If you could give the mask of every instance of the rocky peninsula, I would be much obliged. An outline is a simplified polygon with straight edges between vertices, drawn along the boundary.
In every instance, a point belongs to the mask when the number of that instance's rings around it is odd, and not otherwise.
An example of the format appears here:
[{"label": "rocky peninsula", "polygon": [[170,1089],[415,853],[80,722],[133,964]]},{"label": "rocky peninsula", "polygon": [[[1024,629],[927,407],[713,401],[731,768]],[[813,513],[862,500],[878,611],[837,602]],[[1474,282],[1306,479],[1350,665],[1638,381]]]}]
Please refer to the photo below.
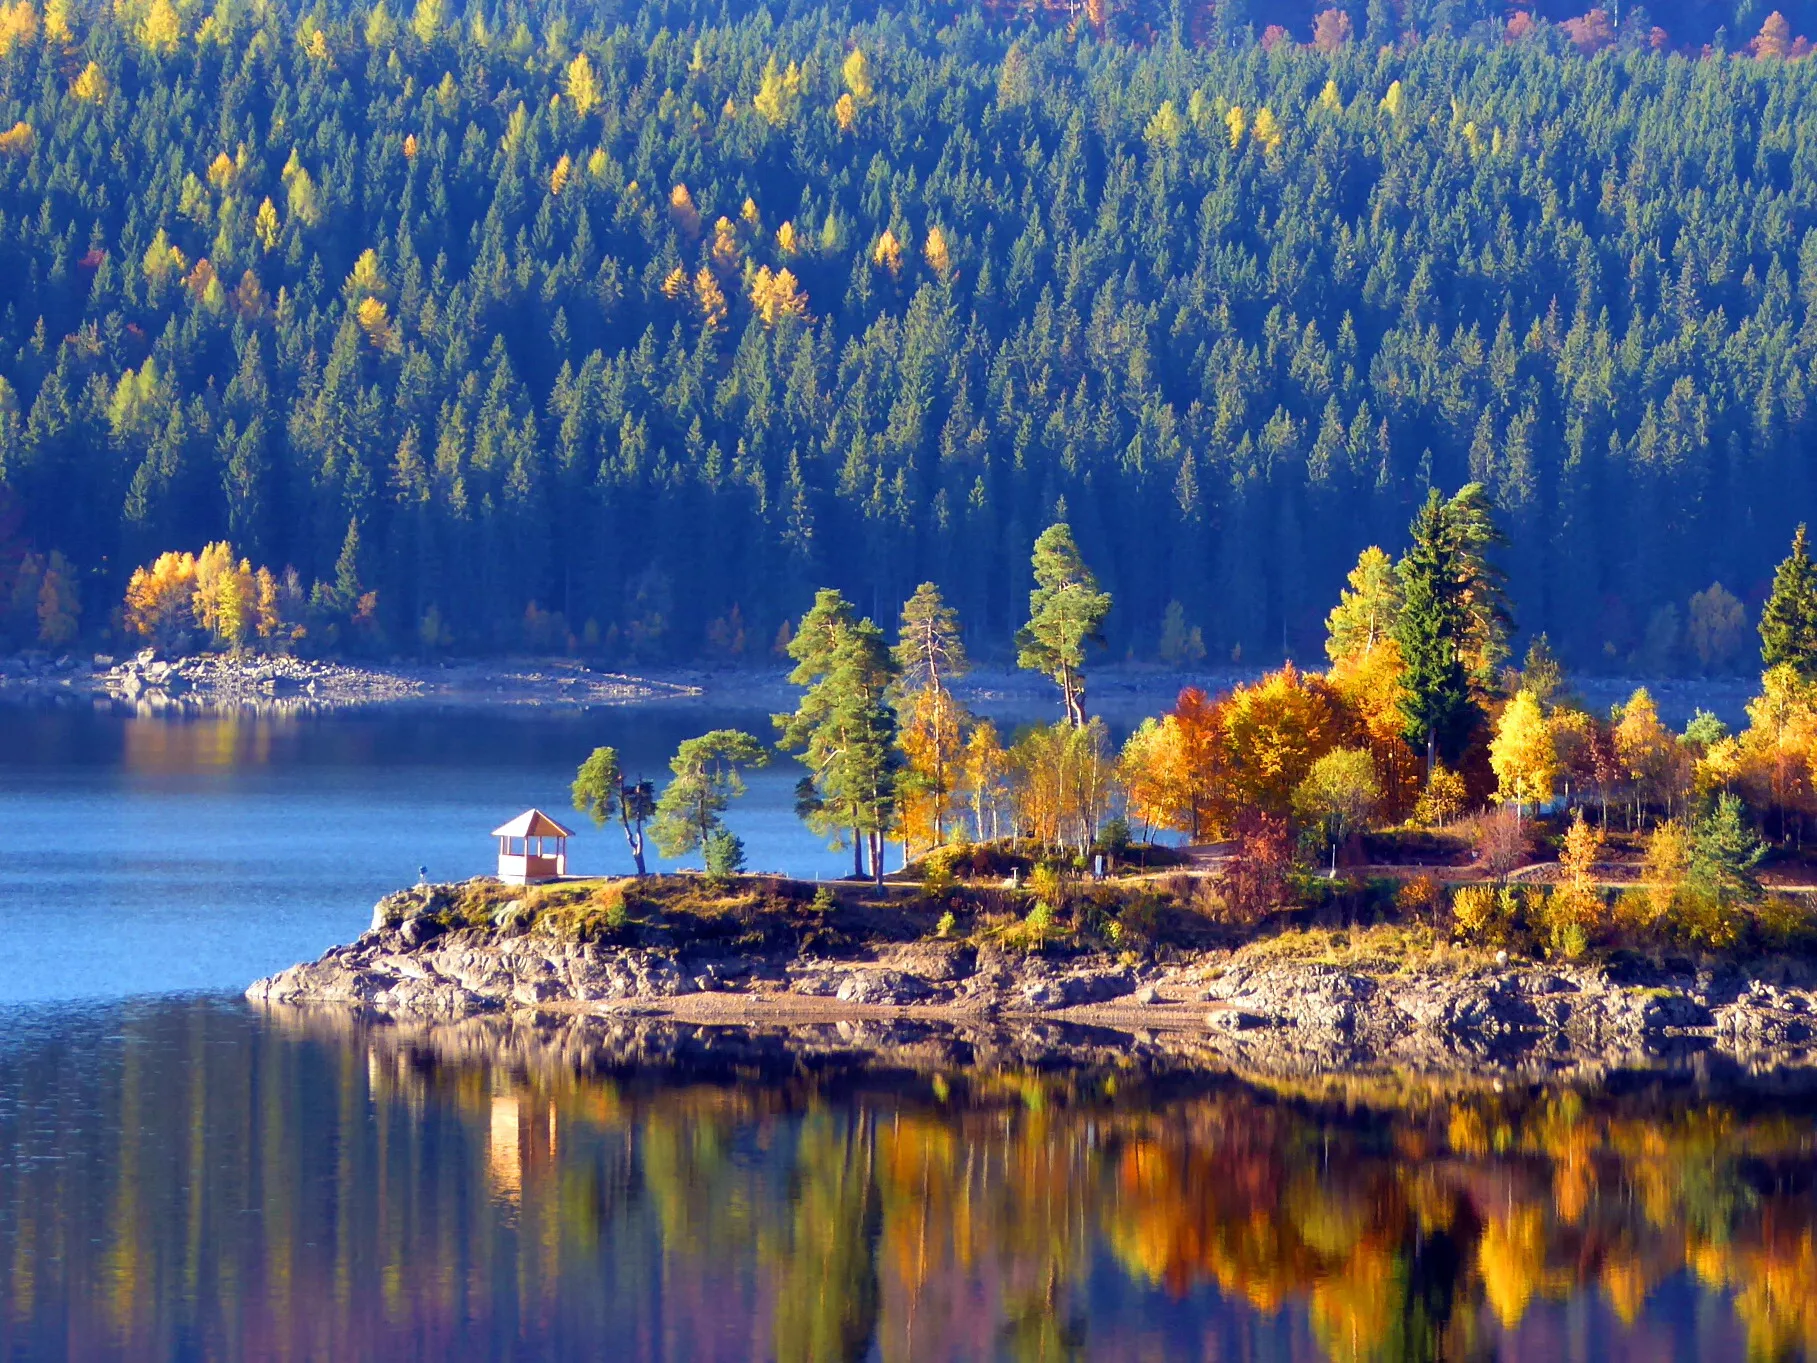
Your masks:
[{"label": "rocky peninsula", "polygon": [[1025,1048],[1042,1028],[1068,1024],[1092,1029],[1091,1046],[1157,1049],[1249,1073],[1289,1075],[1400,1071],[1563,1077],[1617,1067],[1720,1064],[1758,1074],[1817,1064],[1817,978],[1804,962],[1788,959],[1712,964],[1632,958],[1566,965],[1484,954],[1398,928],[1304,931],[1230,945],[1173,941],[1115,950],[1081,940],[1030,940],[1002,890],[933,900],[918,886],[832,889],[770,877],[740,877],[719,887],[677,876],[514,891],[489,880],[413,888],[382,899],[362,937],[252,985],[247,996],[259,1004],[332,1008],[419,1028],[463,1027],[477,1019],[582,1018],[794,1030],[919,1024],[1015,1030]]}]

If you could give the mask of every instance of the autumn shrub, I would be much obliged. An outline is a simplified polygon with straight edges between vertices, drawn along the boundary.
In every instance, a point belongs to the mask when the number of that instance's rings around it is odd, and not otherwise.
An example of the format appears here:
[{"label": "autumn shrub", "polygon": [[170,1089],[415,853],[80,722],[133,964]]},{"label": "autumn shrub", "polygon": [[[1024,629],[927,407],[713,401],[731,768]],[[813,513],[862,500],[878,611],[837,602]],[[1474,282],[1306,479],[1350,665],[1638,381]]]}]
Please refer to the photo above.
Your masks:
[{"label": "autumn shrub", "polygon": [[1154,943],[1160,934],[1162,899],[1155,894],[1143,893],[1125,902],[1109,924],[1109,937],[1117,946],[1132,947],[1145,946]]},{"label": "autumn shrub", "polygon": [[1451,823],[1463,814],[1468,804],[1467,788],[1462,776],[1439,763],[1435,764],[1425,787],[1416,803],[1412,817],[1415,823],[1429,827],[1440,827]]},{"label": "autumn shrub", "polygon": [[956,886],[956,879],[949,864],[924,864],[921,888],[923,897],[929,903],[937,903],[942,901],[953,892]]},{"label": "autumn shrub", "polygon": [[1650,884],[1624,889],[1616,898],[1610,913],[1610,924],[1615,940],[1623,946],[1646,946],[1655,944],[1660,937],[1670,904],[1669,898],[1663,910]]},{"label": "autumn shrub", "polygon": [[1479,864],[1485,872],[1497,879],[1501,879],[1530,859],[1530,828],[1512,808],[1503,808],[1474,816],[1469,822],[1468,833]]},{"label": "autumn shrub", "polygon": [[1434,921],[1443,899],[1443,891],[1438,881],[1429,874],[1421,873],[1402,883],[1395,892],[1395,905],[1400,912],[1418,921]]},{"label": "autumn shrub", "polygon": [[1666,921],[1667,932],[1674,941],[1684,946],[1706,950],[1724,950],[1735,945],[1739,939],[1744,922],[1743,914],[1723,895],[1702,886],[1688,884],[1672,901]]},{"label": "autumn shrub", "polygon": [[1001,932],[1001,940],[1007,948],[1030,952],[1040,951],[1057,935],[1056,918],[1053,908],[1045,901],[1037,899],[1022,919],[1012,923]]},{"label": "autumn shrub", "polygon": [[949,939],[955,935],[957,926],[956,915],[949,909],[943,912],[937,923],[935,935],[942,939]]},{"label": "autumn shrub", "polygon": [[1285,818],[1252,809],[1238,820],[1233,854],[1218,877],[1217,889],[1225,916],[1230,922],[1247,925],[1257,923],[1267,914],[1294,902],[1292,879],[1294,845]]},{"label": "autumn shrub", "polygon": [[[1571,961],[1580,960],[1590,947],[1591,935],[1599,923],[1602,905],[1598,896],[1562,885],[1549,890],[1534,886],[1527,892],[1526,915],[1538,944],[1551,957]],[[1513,894],[1513,887],[1508,887],[1506,893]]]},{"label": "autumn shrub", "polygon": [[1058,908],[1065,908],[1070,899],[1069,884],[1062,870],[1052,862],[1043,861],[1034,866],[1028,877],[1028,886],[1038,900]]},{"label": "autumn shrub", "polygon": [[1504,941],[1512,918],[1506,913],[1503,897],[1493,885],[1463,885],[1452,893],[1451,909],[1454,932],[1461,940],[1474,945],[1495,945]]},{"label": "autumn shrub", "polygon": [[1817,919],[1808,900],[1799,896],[1779,894],[1767,897],[1754,911],[1754,929],[1762,945],[1772,950],[1790,950],[1808,947],[1817,936]]}]

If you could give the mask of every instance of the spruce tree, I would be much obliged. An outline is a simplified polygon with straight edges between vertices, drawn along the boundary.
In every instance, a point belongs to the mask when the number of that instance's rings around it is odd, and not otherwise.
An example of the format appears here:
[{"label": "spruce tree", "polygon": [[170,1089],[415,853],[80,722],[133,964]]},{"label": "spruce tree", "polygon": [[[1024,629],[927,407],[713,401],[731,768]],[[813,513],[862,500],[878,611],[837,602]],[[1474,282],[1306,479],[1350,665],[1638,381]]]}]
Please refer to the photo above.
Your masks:
[{"label": "spruce tree", "polygon": [[1100,591],[1095,577],[1085,565],[1069,526],[1061,521],[1049,527],[1036,539],[1031,560],[1037,585],[1030,595],[1030,620],[1016,635],[1018,667],[1047,674],[1060,688],[1069,723],[1076,727],[1085,725],[1083,669],[1086,643],[1102,644],[1101,626],[1111,606],[1111,595]]},{"label": "spruce tree", "polygon": [[1399,567],[1402,584],[1402,606],[1394,627],[1405,664],[1401,706],[1409,742],[1425,748],[1429,774],[1439,757],[1454,760],[1477,715],[1458,647],[1466,626],[1460,583],[1460,564],[1444,502],[1434,488],[1411,527],[1413,543]]},{"label": "spruce tree", "polygon": [[1806,680],[1817,679],[1817,572],[1809,556],[1806,525],[1797,526],[1790,555],[1780,563],[1758,627],[1762,642],[1762,660],[1766,669],[1789,664]]}]

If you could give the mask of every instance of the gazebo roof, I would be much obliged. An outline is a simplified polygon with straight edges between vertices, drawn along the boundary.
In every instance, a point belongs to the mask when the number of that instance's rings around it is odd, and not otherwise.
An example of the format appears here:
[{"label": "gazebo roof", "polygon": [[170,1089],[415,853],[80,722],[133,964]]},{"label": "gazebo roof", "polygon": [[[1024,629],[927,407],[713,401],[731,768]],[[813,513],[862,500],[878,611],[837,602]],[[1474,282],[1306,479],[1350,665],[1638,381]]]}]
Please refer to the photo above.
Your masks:
[{"label": "gazebo roof", "polygon": [[572,831],[558,823],[538,809],[533,808],[493,831],[491,836],[503,838],[552,837],[573,837]]}]

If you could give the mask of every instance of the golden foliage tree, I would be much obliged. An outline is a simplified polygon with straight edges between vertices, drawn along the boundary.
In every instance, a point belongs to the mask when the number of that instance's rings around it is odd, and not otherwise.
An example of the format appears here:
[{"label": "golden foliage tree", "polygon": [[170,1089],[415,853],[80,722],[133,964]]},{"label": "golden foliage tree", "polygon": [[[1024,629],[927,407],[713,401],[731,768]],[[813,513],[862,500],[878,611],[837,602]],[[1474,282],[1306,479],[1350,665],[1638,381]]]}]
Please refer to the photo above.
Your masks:
[{"label": "golden foliage tree", "polygon": [[125,600],[125,624],[129,631],[164,645],[179,641],[194,625],[193,604],[198,563],[192,553],[165,552],[149,566],[136,568],[130,578]]},{"label": "golden foliage tree", "polygon": [[567,97],[578,115],[585,117],[601,103],[602,95],[598,78],[590,60],[585,51],[577,54],[567,66],[564,73],[564,87]]},{"label": "golden foliage tree", "polygon": [[773,127],[781,127],[792,121],[799,107],[805,83],[805,78],[798,64],[792,61],[784,68],[780,67],[773,55],[767,63],[757,94],[753,98],[753,109]]},{"label": "golden foliage tree", "polygon": [[0,57],[8,56],[16,49],[26,46],[35,40],[39,28],[37,11],[30,0],[15,0],[15,3],[0,5]]},{"label": "golden foliage tree", "polygon": [[1557,752],[1549,722],[1532,692],[1523,688],[1509,701],[1498,718],[1490,747],[1490,762],[1498,782],[1498,798],[1519,810],[1526,804],[1541,805],[1552,798],[1558,769]]},{"label": "golden foliage tree", "polygon": [[875,244],[871,256],[873,265],[887,271],[893,278],[900,275],[902,261],[902,246],[892,230],[886,227]]}]

